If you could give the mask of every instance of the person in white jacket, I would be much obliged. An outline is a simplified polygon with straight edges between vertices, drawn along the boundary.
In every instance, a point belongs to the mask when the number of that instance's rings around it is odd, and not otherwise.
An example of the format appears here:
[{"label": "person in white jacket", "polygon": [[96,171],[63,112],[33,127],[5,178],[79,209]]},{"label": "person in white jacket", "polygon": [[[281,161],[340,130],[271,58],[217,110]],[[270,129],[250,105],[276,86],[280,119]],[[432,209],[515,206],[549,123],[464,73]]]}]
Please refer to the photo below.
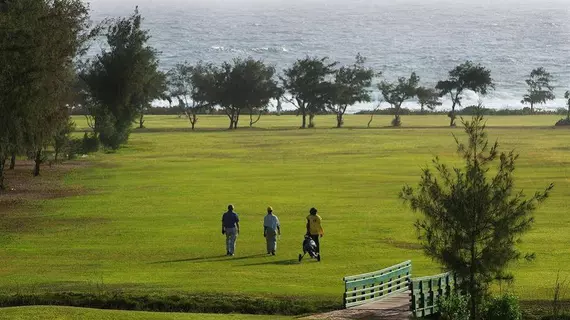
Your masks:
[{"label": "person in white jacket", "polygon": [[272,207],[267,207],[267,214],[264,218],[264,236],[266,240],[267,248],[267,254],[275,255],[277,244],[277,235],[281,234],[279,218],[273,214],[273,210]]}]

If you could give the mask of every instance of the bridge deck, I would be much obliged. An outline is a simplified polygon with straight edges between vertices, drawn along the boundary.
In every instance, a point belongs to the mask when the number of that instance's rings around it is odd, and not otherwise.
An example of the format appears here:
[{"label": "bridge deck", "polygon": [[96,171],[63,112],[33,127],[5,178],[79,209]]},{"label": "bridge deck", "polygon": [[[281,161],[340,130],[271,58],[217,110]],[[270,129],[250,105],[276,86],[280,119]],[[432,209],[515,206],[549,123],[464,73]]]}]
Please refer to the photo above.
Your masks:
[{"label": "bridge deck", "polygon": [[306,319],[346,320],[352,319],[367,320],[403,320],[411,318],[410,305],[410,292],[402,292],[381,300],[376,301],[366,304],[347,309],[316,315],[305,318]]}]

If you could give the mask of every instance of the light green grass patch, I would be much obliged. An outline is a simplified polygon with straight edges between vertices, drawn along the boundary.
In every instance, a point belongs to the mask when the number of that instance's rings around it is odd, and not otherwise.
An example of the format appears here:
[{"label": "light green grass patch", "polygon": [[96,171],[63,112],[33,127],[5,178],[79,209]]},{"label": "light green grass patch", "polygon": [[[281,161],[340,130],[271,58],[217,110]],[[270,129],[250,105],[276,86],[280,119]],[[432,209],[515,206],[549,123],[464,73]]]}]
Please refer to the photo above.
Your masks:
[{"label": "light green grass patch", "polygon": [[[460,129],[438,128],[384,130],[319,129],[313,130],[251,130],[183,132],[134,132],[127,147],[114,154],[95,154],[93,168],[77,170],[66,177],[66,184],[83,186],[92,191],[85,195],[49,201],[32,213],[34,218],[20,221],[31,225],[20,232],[6,231],[10,236],[0,249],[0,290],[8,292],[120,290],[141,293],[209,292],[254,295],[314,297],[342,301],[343,276],[377,270],[408,259],[413,260],[413,275],[420,276],[438,273],[440,269],[419,250],[413,226],[416,217],[397,197],[404,184],[416,185],[423,167],[428,166],[435,154],[448,163],[459,163],[451,133],[464,137]],[[516,278],[514,290],[525,299],[548,299],[558,271],[567,274],[570,263],[570,201],[570,129],[516,128],[489,129],[490,139],[500,139],[503,151],[514,149],[521,154],[516,171],[516,185],[530,194],[554,182],[555,188],[551,198],[536,212],[536,225],[521,245],[522,250],[537,253],[536,262],[513,265]],[[312,206],[317,207],[324,220],[325,235],[322,242],[323,262],[296,262],[305,230],[305,218]],[[225,257],[224,237],[220,233],[221,215],[229,203],[233,203],[242,220],[242,232],[238,238],[236,257]],[[267,205],[272,205],[281,221],[283,234],[275,257],[265,255],[262,221]],[[524,125],[544,120],[538,117],[507,117],[514,127],[516,118]],[[300,118],[282,116],[274,126],[290,126]],[[445,125],[445,117],[441,116],[435,126]],[[321,122],[327,117],[317,117],[317,125],[325,127]],[[404,123],[415,121],[413,117],[404,117]],[[433,119],[417,117],[419,123]]]},{"label": "light green grass patch", "polygon": [[209,314],[194,314],[141,312],[127,311],[102,310],[81,308],[63,307],[55,307],[40,306],[36,307],[0,308],[0,318],[6,320],[82,320],[184,320],[220,320],[224,319],[239,320],[247,320],[292,319],[291,317],[269,316],[245,315],[229,314],[225,315]]}]

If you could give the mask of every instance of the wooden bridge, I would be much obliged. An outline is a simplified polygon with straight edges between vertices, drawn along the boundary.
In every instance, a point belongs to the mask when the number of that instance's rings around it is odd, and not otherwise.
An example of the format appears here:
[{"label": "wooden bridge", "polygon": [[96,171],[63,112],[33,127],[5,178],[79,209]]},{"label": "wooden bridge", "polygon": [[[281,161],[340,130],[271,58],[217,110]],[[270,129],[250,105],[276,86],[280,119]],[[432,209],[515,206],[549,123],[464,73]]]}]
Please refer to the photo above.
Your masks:
[{"label": "wooden bridge", "polygon": [[412,261],[407,261],[388,268],[369,273],[345,277],[344,281],[345,285],[344,302],[345,309],[323,314],[312,316],[306,319],[328,319],[332,320],[351,319],[367,319],[398,320],[409,319],[413,316],[424,317],[436,313],[439,299],[449,296],[455,287],[456,279],[450,272],[428,277],[412,278]]}]

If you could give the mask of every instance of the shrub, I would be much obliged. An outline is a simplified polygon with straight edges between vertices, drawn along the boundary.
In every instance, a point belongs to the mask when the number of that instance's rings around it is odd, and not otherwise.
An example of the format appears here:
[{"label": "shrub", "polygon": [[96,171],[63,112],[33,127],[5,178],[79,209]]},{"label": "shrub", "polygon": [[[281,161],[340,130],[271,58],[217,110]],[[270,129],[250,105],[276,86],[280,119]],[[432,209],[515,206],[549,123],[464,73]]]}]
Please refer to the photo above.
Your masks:
[{"label": "shrub", "polygon": [[81,149],[76,151],[79,153],[86,154],[90,153],[97,152],[99,148],[100,145],[99,140],[96,135],[92,133],[92,134],[85,133],[83,138],[82,141]]},{"label": "shrub", "polygon": [[83,154],[83,148],[84,140],[80,138],[73,138],[69,140],[67,150],[67,160],[72,160],[76,158],[78,154]]},{"label": "shrub", "polygon": [[397,116],[391,121],[391,125],[394,127],[400,127],[402,123],[401,120],[402,119],[398,116]]},{"label": "shrub", "polygon": [[487,320],[522,320],[522,313],[518,299],[516,296],[509,294],[505,294],[505,295],[498,297],[491,298],[487,303],[486,307],[485,318]]},{"label": "shrub", "polygon": [[439,304],[440,318],[442,320],[470,320],[469,297],[460,295],[455,293],[445,299],[441,300]]},{"label": "shrub", "polygon": [[560,120],[554,125],[557,126],[570,126],[570,119],[566,118]]},{"label": "shrub", "polygon": [[96,130],[99,134],[99,140],[103,146],[107,149],[115,150],[119,149],[121,145],[127,142],[130,133],[130,129],[131,123],[119,122],[115,122],[110,120],[106,118],[102,118],[96,125]]}]

